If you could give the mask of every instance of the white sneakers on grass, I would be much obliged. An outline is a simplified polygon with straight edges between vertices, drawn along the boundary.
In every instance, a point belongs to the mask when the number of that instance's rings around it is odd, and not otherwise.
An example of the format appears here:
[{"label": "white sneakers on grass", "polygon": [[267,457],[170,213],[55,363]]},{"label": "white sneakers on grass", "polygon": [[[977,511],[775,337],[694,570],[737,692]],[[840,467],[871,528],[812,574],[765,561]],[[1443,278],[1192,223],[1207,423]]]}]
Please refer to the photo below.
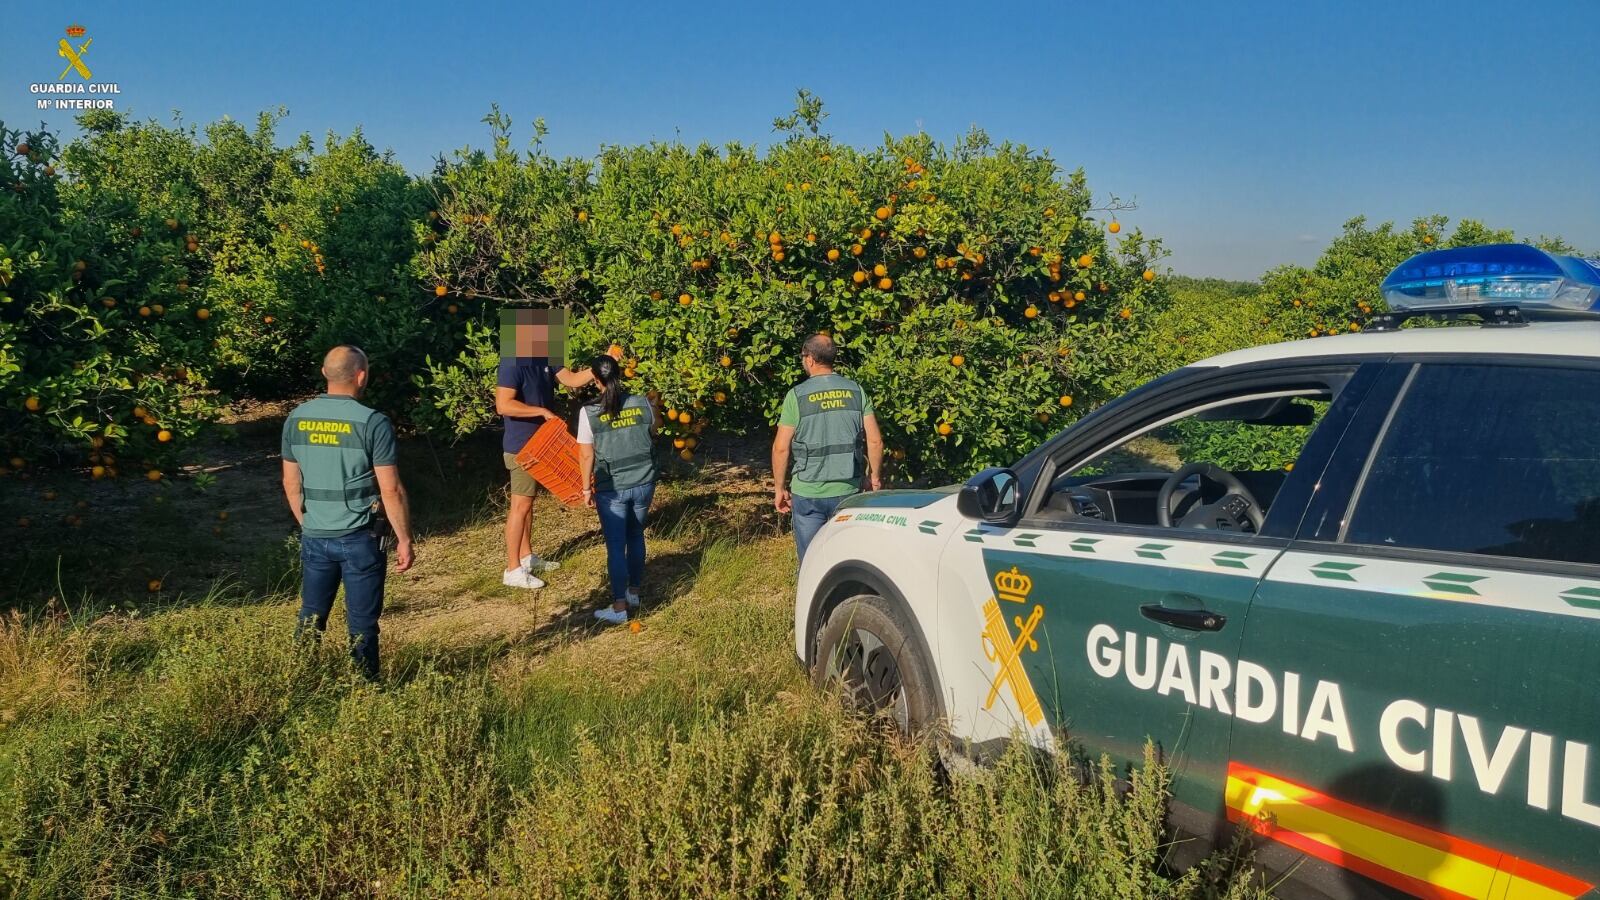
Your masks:
[{"label": "white sneakers on grass", "polygon": [[502,581],[505,586],[518,588],[533,589],[539,589],[546,586],[544,581],[531,574],[526,568],[520,568],[504,571]]},{"label": "white sneakers on grass", "polygon": [[603,623],[613,625],[622,625],[628,623],[628,612],[616,610],[610,606],[606,606],[594,611],[594,617]]}]

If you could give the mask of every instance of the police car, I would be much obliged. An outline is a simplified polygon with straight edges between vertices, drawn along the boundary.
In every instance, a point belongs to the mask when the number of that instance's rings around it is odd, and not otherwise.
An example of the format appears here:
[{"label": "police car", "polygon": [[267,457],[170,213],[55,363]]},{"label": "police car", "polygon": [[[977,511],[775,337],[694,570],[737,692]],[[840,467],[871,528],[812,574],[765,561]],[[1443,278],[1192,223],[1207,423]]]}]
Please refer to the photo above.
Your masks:
[{"label": "police car", "polygon": [[[1242,350],[1182,368],[1098,409],[1009,467],[987,469],[957,488],[863,494],[847,501],[810,547],[798,579],[796,651],[820,683],[840,684],[855,702],[891,715],[909,732],[937,726],[979,752],[1017,737],[1137,764],[1148,738],[1173,772],[1173,864],[1183,866],[1246,827],[1254,830],[1258,865],[1288,877],[1279,890],[1309,896],[1578,897],[1600,884],[1600,263],[1514,244],[1420,253],[1391,273],[1381,287],[1392,312],[1367,332]],[[1404,318],[1479,318],[1478,327],[1398,327]],[[1237,446],[1262,446],[1262,465],[1210,457]]]}]

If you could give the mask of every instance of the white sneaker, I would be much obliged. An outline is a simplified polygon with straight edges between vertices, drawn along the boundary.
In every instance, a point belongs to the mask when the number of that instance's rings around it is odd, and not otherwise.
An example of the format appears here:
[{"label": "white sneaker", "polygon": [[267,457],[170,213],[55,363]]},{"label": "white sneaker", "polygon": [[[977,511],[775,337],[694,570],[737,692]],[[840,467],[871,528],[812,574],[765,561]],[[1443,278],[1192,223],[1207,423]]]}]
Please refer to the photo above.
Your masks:
[{"label": "white sneaker", "polygon": [[560,569],[560,562],[543,560],[535,554],[531,553],[521,558],[521,568],[531,573],[551,572]]},{"label": "white sneaker", "polygon": [[525,569],[519,568],[518,569],[508,570],[503,573],[502,582],[505,586],[529,589],[539,589],[546,586],[544,581],[536,577]]},{"label": "white sneaker", "polygon": [[638,593],[628,592],[625,596],[627,606],[631,609],[638,609],[641,604],[641,598]]},{"label": "white sneaker", "polygon": [[595,610],[594,617],[604,623],[614,625],[622,625],[628,623],[628,613],[625,611],[618,611],[611,607],[605,607]]}]

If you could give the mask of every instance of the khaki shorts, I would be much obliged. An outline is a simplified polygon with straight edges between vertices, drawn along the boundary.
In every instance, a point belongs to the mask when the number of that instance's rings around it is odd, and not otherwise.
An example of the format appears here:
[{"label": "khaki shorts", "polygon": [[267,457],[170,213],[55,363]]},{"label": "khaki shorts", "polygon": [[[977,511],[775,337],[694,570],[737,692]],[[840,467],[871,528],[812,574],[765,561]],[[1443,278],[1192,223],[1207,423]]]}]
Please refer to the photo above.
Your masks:
[{"label": "khaki shorts", "polygon": [[510,475],[510,493],[519,496],[536,496],[537,483],[531,475],[519,465],[514,454],[508,453],[503,453],[503,458]]}]

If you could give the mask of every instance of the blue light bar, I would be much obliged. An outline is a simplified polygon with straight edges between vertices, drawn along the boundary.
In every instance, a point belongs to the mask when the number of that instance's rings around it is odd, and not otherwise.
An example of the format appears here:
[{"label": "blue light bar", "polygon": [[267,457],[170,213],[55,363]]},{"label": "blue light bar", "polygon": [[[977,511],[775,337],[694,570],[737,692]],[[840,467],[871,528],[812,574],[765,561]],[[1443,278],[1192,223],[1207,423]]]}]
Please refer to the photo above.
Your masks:
[{"label": "blue light bar", "polygon": [[1447,307],[1516,306],[1525,310],[1549,309],[1570,312],[1600,312],[1600,260],[1558,255],[1524,244],[1497,244],[1423,252],[1412,257],[1393,270],[1380,285],[1383,297],[1395,312]]}]

